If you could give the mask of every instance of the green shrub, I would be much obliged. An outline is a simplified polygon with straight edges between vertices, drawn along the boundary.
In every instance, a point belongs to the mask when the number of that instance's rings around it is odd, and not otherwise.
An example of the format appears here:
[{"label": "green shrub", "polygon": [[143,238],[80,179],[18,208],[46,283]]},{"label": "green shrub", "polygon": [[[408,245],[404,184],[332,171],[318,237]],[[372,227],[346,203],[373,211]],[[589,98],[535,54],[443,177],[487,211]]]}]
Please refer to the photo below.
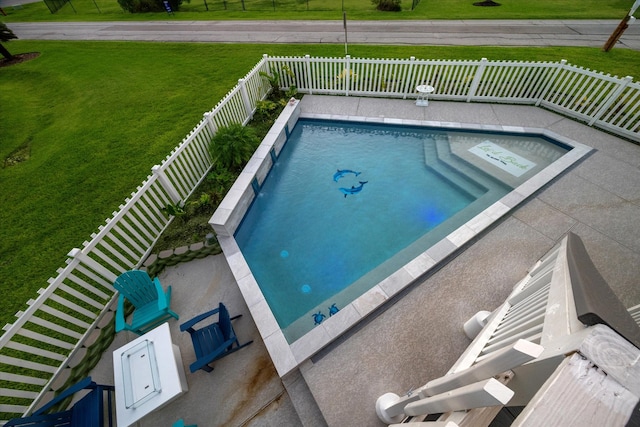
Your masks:
[{"label": "green shrub", "polygon": [[176,203],[169,203],[165,207],[161,209],[166,215],[170,216],[174,216],[178,218],[184,218],[187,213],[184,202],[180,201]]},{"label": "green shrub", "polygon": [[250,158],[253,153],[260,142],[253,129],[239,124],[232,124],[225,127],[220,127],[210,142],[209,149],[213,162],[217,169],[224,168],[230,171],[240,171],[244,165]]},{"label": "green shrub", "polygon": [[271,115],[279,106],[273,101],[269,100],[260,100],[256,102],[256,110],[254,115],[254,119],[263,121],[264,120],[269,120]]},{"label": "green shrub", "polygon": [[292,98],[290,97],[295,97],[298,93],[297,86],[293,85],[289,87],[289,88],[285,93],[285,97],[288,99]]},{"label": "green shrub", "polygon": [[[265,72],[259,72],[259,75],[263,77],[269,84],[271,88],[266,101],[258,101],[257,106],[258,119],[262,117],[261,113],[267,113],[274,110],[273,105],[275,104],[269,104],[270,101],[281,106],[286,105],[290,98],[296,96],[298,92],[296,84],[297,80],[297,77],[293,71],[287,65],[283,65],[280,71],[273,67],[270,68],[270,74]],[[280,77],[281,75],[285,76],[285,74],[292,83],[287,90],[283,90],[280,86]]]},{"label": "green shrub", "polygon": [[372,0],[372,4],[376,5],[376,9],[382,11],[401,11],[401,0]]},{"label": "green shrub", "polygon": [[212,204],[214,207],[221,202],[239,175],[219,166],[214,166],[207,176],[205,182],[205,184],[212,196]]},{"label": "green shrub", "polygon": [[[164,12],[165,8],[163,0],[117,0],[122,9],[131,13],[160,12]],[[183,1],[184,0],[168,0],[169,4],[171,7],[172,11],[178,11]]]},{"label": "green shrub", "polygon": [[202,192],[198,198],[189,201],[186,206],[187,215],[194,215],[208,212],[214,207],[213,200],[210,194],[206,192]]}]

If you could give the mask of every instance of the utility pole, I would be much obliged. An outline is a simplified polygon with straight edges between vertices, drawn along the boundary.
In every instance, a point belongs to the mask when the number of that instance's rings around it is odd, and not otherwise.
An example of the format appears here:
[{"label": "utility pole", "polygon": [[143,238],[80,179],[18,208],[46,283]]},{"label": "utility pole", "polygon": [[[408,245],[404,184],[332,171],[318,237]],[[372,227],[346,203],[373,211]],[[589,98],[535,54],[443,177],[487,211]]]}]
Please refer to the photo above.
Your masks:
[{"label": "utility pole", "polygon": [[[348,55],[347,33],[347,21],[346,12],[343,11],[343,24],[345,36],[345,43],[344,41],[345,49],[345,56]],[[640,2],[640,0],[636,0],[639,2]]]},{"label": "utility pole", "polygon": [[622,20],[606,42],[603,48],[603,51],[607,52],[611,50],[617,42],[623,33],[628,27],[632,23],[634,22],[636,18],[633,15],[640,5],[640,0],[636,0],[629,12]]}]

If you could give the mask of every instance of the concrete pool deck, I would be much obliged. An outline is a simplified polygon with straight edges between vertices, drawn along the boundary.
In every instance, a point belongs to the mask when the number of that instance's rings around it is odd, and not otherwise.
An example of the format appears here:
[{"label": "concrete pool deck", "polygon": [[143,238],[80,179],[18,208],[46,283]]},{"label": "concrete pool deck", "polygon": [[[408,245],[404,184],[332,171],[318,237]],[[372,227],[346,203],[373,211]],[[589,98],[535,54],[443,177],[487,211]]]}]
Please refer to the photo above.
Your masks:
[{"label": "concrete pool deck", "polygon": [[[305,96],[300,107],[307,113],[396,118],[433,121],[544,128],[594,148],[594,152],[486,230],[441,268],[411,285],[370,317],[302,364],[298,370],[281,381],[277,374],[224,257],[218,255],[169,268],[159,276],[164,284],[173,286],[173,306],[181,317],[179,322],[169,321],[174,341],[180,346],[190,389],[183,397],[140,421],[139,426],[171,425],[178,417],[200,426],[235,425],[311,425],[372,426],[382,425],[375,415],[374,402],[382,394],[388,392],[401,394],[445,373],[470,343],[462,330],[462,324],[479,310],[492,310],[500,304],[532,265],[570,230],[581,237],[595,265],[627,308],[640,302],[637,272],[640,255],[640,146],[539,108],[523,106],[430,101],[429,107],[417,107],[412,100],[345,97]],[[246,314],[234,324],[241,341],[256,340],[252,345],[216,363],[213,373],[188,374],[188,364],[193,361],[193,351],[188,337],[178,331],[179,323],[216,305],[223,300],[232,313]],[[135,338],[120,333],[91,376],[100,383],[114,384],[110,351]]]},{"label": "concrete pool deck", "polygon": [[[592,149],[585,145],[542,128],[519,126],[488,125],[480,123],[450,122],[405,118],[408,114],[393,118],[386,114],[379,116],[357,114],[357,109],[351,109],[350,114],[326,113],[331,111],[325,103],[332,98],[308,96],[303,104],[294,100],[288,103],[209,221],[217,236],[231,270],[279,375],[283,377],[398,295],[418,279],[438,269],[441,263],[453,256],[508,212],[589,153]],[[286,328],[282,328],[272,309],[272,303],[265,296],[269,290],[259,283],[235,237],[236,232],[279,156],[299,118],[329,120],[336,123],[345,122],[372,124],[400,125],[406,129],[435,129],[451,133],[446,139],[446,147],[438,151],[436,165],[441,176],[454,181],[459,175],[450,176],[449,170],[458,170],[471,181],[483,179],[466,175],[465,168],[475,171],[483,170],[483,178],[490,177],[507,185],[504,170],[489,164],[486,159],[466,158],[466,149],[454,154],[458,140],[456,133],[461,131],[480,132],[480,137],[474,139],[472,134],[467,134],[473,145],[493,141],[499,143],[504,132],[511,132],[514,139],[529,134],[546,137],[573,148],[559,158],[552,154],[553,161],[535,157],[536,153],[545,152],[543,143],[530,152],[524,150],[522,154],[539,163],[531,162],[532,168],[518,180],[511,179],[512,190],[506,194],[489,190],[493,184],[487,181],[485,190],[474,202],[442,224],[442,228],[437,227],[406,246],[394,257],[374,268],[385,273],[367,274],[328,299],[316,302],[312,308],[300,313],[298,319]],[[315,315],[339,301],[339,311],[314,325]],[[450,163],[445,171],[439,167],[449,162],[449,155],[454,160],[459,159],[462,164]],[[376,211],[385,216],[385,205],[376,206]],[[506,141],[502,141],[499,151],[508,150]],[[319,227],[310,220],[305,227]],[[332,158],[329,172],[337,167]],[[432,156],[426,154],[419,161],[425,161]],[[341,294],[349,292],[351,296],[341,299]],[[306,241],[305,245],[315,245],[314,241]],[[380,237],[380,244],[385,245],[384,238]],[[389,203],[394,203],[399,199],[390,199]],[[389,223],[377,227],[393,226]],[[273,229],[275,235],[283,233]],[[322,162],[319,157],[313,162]],[[289,294],[288,303],[293,303]]]}]

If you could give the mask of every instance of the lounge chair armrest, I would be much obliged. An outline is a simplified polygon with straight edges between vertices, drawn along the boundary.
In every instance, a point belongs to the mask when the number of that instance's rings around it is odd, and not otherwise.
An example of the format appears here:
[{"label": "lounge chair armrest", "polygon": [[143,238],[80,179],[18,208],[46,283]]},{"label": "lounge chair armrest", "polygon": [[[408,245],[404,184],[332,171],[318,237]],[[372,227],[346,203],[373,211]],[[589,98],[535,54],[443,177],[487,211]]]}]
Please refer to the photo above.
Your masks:
[{"label": "lounge chair armrest", "polygon": [[52,400],[43,406],[33,413],[33,415],[41,415],[46,413],[49,409],[68,397],[83,389],[96,388],[96,383],[92,381],[91,377],[87,377],[62,392],[62,393],[58,395]]},{"label": "lounge chair armrest", "polygon": [[166,293],[164,290],[158,278],[157,277],[153,279],[153,283],[155,287],[158,297],[157,301],[159,310],[164,310],[168,309],[170,303],[171,291],[171,286],[168,286]]},{"label": "lounge chair armrest", "polygon": [[222,345],[214,351],[200,358],[191,364],[190,367],[191,372],[194,372],[202,368],[209,363],[213,361],[219,356],[224,353],[229,346],[232,345],[235,339],[229,339]]},{"label": "lounge chair armrest", "polygon": [[215,308],[217,309],[214,309],[199,315],[180,325],[180,330],[184,332],[185,331],[192,328],[194,325],[203,320],[219,312],[219,308]]},{"label": "lounge chair armrest", "polygon": [[127,329],[127,325],[125,319],[125,312],[124,303],[125,299],[124,295],[120,294],[118,300],[117,308],[115,318],[115,323],[116,327],[115,328],[116,332]]}]

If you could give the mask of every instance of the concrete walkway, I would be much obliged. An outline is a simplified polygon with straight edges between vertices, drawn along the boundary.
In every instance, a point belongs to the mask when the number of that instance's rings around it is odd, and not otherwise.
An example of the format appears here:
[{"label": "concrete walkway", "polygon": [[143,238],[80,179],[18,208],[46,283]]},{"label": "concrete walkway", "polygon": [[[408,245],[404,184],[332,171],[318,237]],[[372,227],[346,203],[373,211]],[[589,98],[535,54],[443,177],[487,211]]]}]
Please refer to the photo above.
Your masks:
[{"label": "concrete walkway", "polygon": [[[10,28],[21,39],[48,40],[113,40],[238,43],[344,43],[345,35],[342,21],[152,21],[148,22],[73,22],[11,23]],[[513,46],[577,46],[602,47],[619,22],[614,20],[565,20],[551,21],[529,20],[496,21],[488,20],[459,20],[455,21],[348,21],[348,42],[356,44]],[[640,50],[640,25],[632,25],[625,32],[617,46]]]},{"label": "concrete walkway", "polygon": [[[252,345],[216,363],[213,373],[186,373],[190,391],[163,409],[143,419],[137,427],[169,426],[179,417],[203,427],[228,426],[382,426],[375,415],[374,402],[385,391],[401,394],[445,373],[470,342],[462,331],[462,324],[479,310],[494,310],[532,265],[570,230],[580,236],[596,266],[627,307],[640,303],[640,289],[637,268],[640,261],[640,146],[539,108],[525,106],[478,104],[432,101],[426,109],[409,100],[306,95],[300,106],[307,112],[390,117],[447,122],[494,124],[546,128],[595,148],[595,152],[524,203],[438,271],[420,281],[373,316],[303,364],[298,372],[283,380],[278,377],[223,256],[218,255],[169,268],[160,275],[162,283],[173,286],[173,305],[182,318],[170,321],[173,340],[180,346],[186,371],[194,358],[189,338],[178,330],[178,324],[224,301],[233,314],[246,314],[235,322],[240,341],[255,340]],[[113,384],[112,351],[135,337],[120,333],[92,374],[99,382]]]}]

